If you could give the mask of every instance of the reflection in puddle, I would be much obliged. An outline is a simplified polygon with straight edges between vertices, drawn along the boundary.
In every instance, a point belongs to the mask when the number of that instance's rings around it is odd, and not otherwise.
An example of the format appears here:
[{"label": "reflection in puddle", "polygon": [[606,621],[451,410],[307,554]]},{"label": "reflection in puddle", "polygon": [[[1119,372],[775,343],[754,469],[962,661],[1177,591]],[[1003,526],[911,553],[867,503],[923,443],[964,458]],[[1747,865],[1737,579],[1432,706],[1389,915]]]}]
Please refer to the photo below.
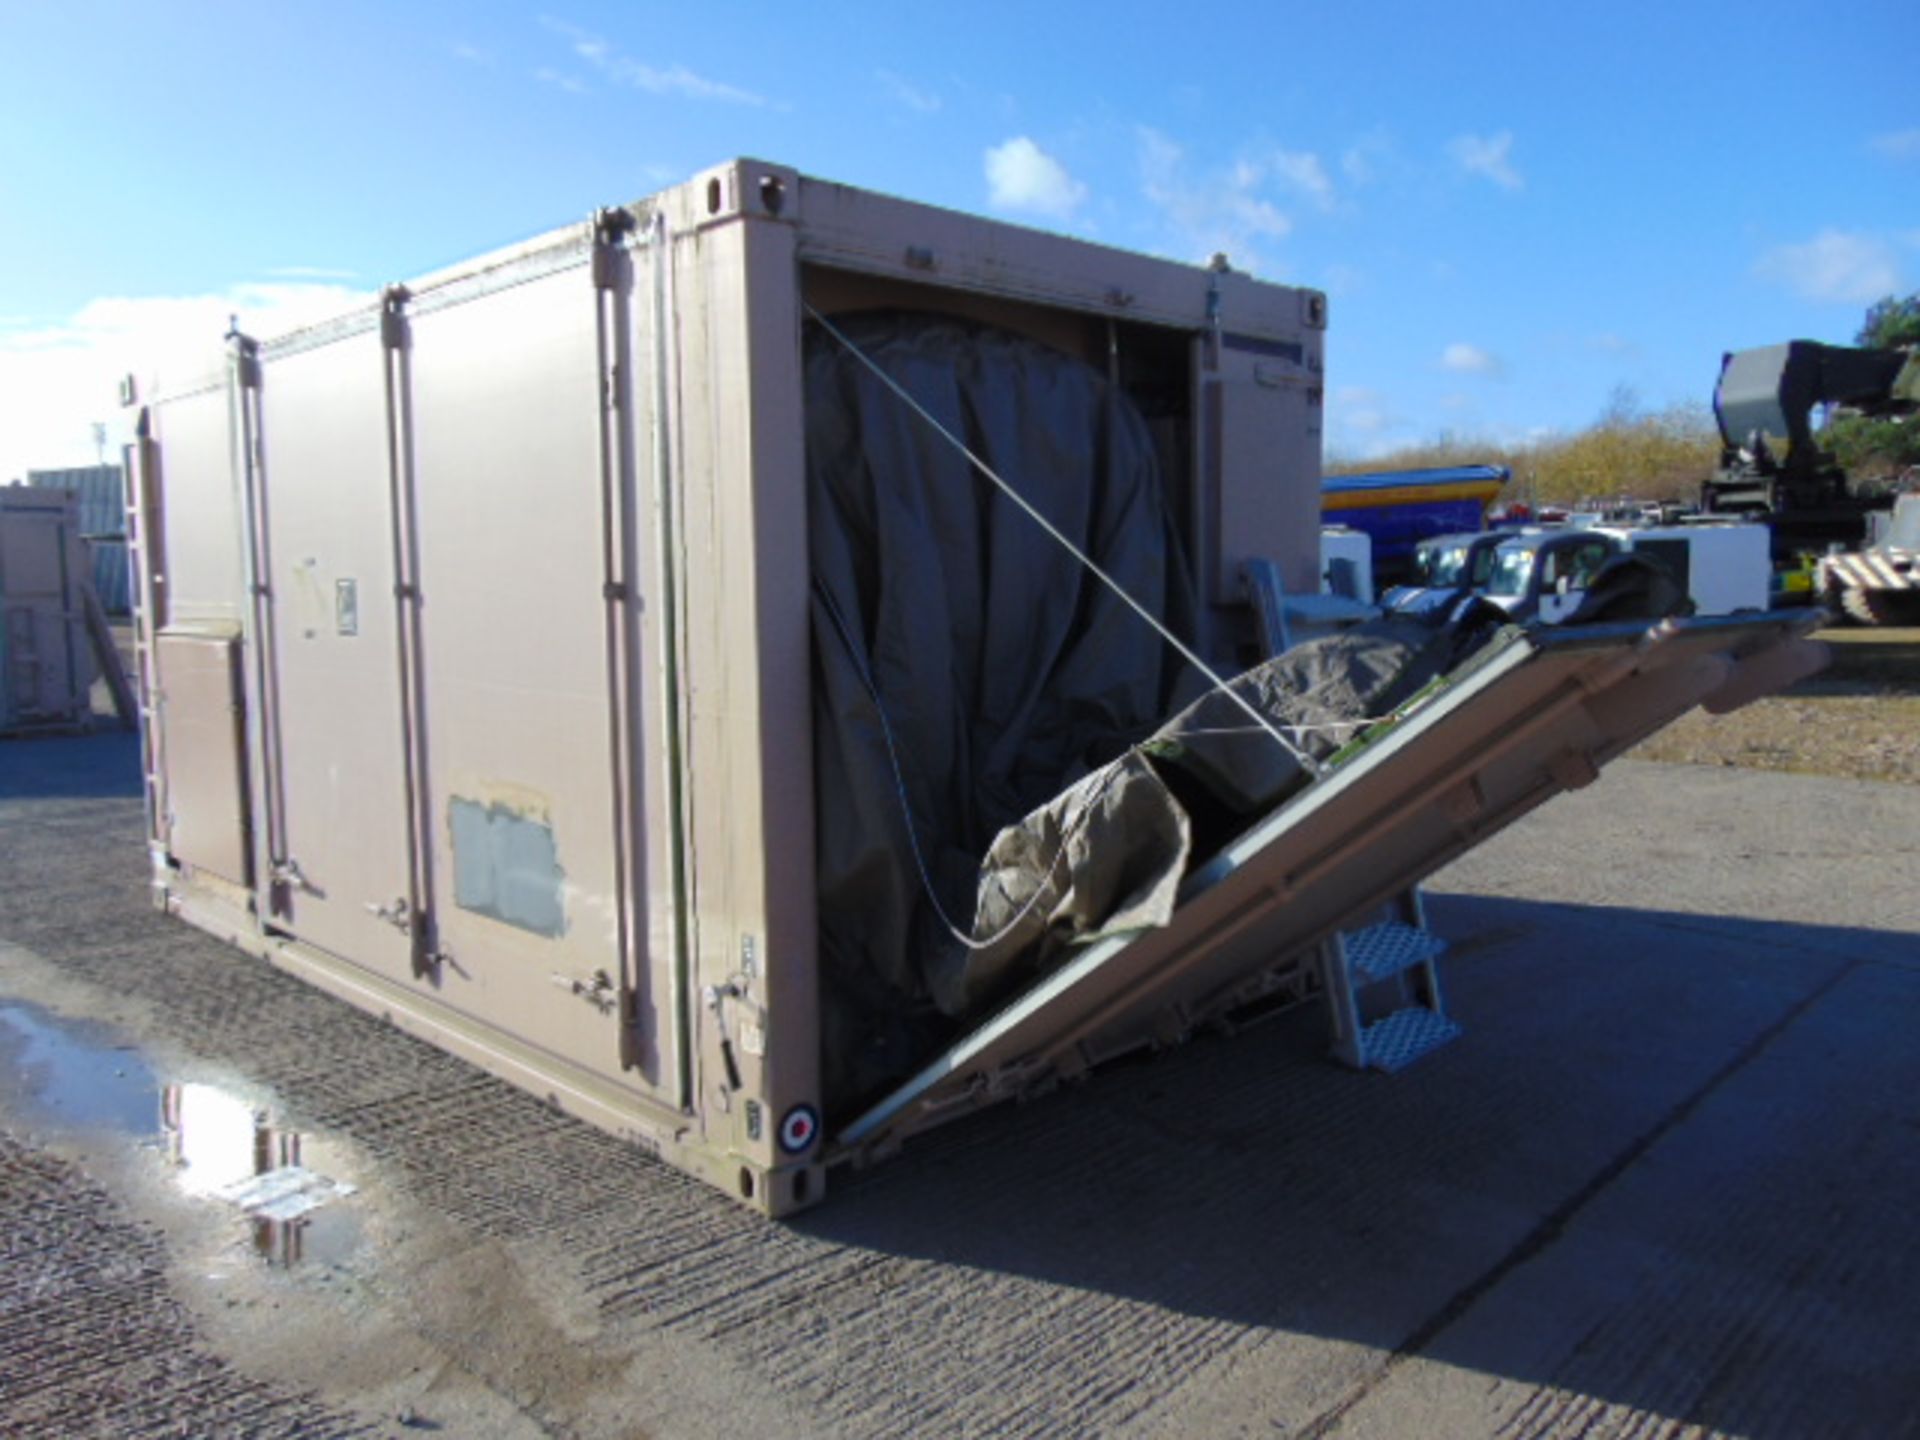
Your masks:
[{"label": "reflection in puddle", "polygon": [[303,1134],[274,1126],[269,1112],[228,1091],[202,1083],[159,1084],[150,1066],[131,1048],[92,1038],[98,1027],[71,1022],[29,1005],[0,1003],[0,1073],[52,1121],[72,1129],[115,1130],[149,1143],[157,1135],[183,1192],[232,1204],[246,1214],[255,1250],[272,1266],[289,1267],[304,1261],[338,1261],[359,1241],[359,1219],[351,1210],[327,1203],[354,1193],[355,1186],[328,1178],[326,1147]]},{"label": "reflection in puddle", "polygon": [[194,1083],[166,1085],[162,1097],[161,1121],[169,1155],[177,1168],[178,1183],[190,1194],[216,1197],[240,1207],[250,1218],[255,1249],[271,1264],[288,1267],[305,1259],[336,1259],[358,1239],[354,1217],[338,1209],[318,1213],[329,1200],[353,1194],[354,1186],[333,1180],[303,1164],[306,1142],[303,1134],[274,1127],[268,1112],[216,1087]]}]

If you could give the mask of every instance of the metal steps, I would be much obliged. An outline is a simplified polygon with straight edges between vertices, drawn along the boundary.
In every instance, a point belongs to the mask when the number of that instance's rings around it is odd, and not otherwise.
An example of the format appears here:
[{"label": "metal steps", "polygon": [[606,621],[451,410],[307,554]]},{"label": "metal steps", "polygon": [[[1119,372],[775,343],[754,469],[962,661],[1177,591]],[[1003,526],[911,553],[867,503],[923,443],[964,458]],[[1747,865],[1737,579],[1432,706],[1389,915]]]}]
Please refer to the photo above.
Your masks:
[{"label": "metal steps", "polygon": [[[1423,905],[1417,890],[1410,890],[1397,901],[1398,918],[1333,935],[1320,949],[1321,978],[1328,1003],[1334,1057],[1353,1068],[1395,1073],[1461,1034],[1461,1027],[1444,1013],[1436,965],[1446,942],[1426,928]],[[1389,982],[1400,989],[1400,1006],[1370,1021],[1363,1021],[1359,992]]]}]

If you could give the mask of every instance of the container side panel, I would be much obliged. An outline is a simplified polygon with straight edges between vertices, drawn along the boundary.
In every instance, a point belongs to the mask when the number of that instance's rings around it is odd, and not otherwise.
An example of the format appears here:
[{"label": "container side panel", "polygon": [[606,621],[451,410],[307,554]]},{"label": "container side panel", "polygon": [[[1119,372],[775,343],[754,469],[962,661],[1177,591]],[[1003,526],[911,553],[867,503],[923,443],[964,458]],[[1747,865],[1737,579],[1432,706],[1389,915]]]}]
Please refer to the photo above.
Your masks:
[{"label": "container side panel", "polygon": [[1224,364],[1239,377],[1219,380],[1220,468],[1215,494],[1218,507],[1216,528],[1221,548],[1215,601],[1230,604],[1241,602],[1240,573],[1243,561],[1258,558],[1278,562],[1288,593],[1314,594],[1320,589],[1320,422],[1319,377],[1284,358],[1249,358],[1229,351]]},{"label": "container side panel", "polygon": [[161,450],[165,503],[160,551],[168,563],[163,577],[169,623],[203,622],[237,624],[241,618],[243,590],[243,524],[230,447],[229,397],[224,389],[198,391],[155,408],[154,414]]},{"label": "container side panel", "polygon": [[72,522],[72,506],[59,496],[31,496],[31,503],[22,503],[9,496],[4,506],[5,526],[0,531],[0,583],[9,599],[20,600],[31,598],[62,602],[66,588],[63,582],[63,525]]},{"label": "container side panel", "polygon": [[383,359],[377,335],[369,334],[272,360],[265,367],[261,389],[282,775],[281,788],[287,853],[303,880],[285,888],[279,922],[307,942],[396,976],[407,974],[411,958],[405,934],[375,913],[408,893],[407,831],[388,477]]},{"label": "container side panel", "polygon": [[[585,265],[413,319],[411,402],[420,562],[428,793],[444,999],[524,1040],[610,1076],[650,1086],[660,1084],[676,1065],[659,995],[642,996],[638,1014],[655,1020],[623,1076],[619,984],[629,958],[621,955],[608,665],[599,408],[603,394],[594,290]],[[657,842],[655,810],[644,804],[632,843],[644,852]]]}]

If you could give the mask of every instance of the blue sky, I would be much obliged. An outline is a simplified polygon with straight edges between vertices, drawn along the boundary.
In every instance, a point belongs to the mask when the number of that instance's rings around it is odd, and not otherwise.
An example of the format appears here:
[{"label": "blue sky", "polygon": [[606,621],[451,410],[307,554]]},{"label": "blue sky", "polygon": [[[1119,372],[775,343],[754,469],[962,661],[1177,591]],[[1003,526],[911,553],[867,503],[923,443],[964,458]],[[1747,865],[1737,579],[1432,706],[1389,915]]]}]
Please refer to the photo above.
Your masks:
[{"label": "blue sky", "polygon": [[1196,261],[1224,249],[1241,269],[1329,291],[1329,447],[1353,457],[1449,432],[1508,440],[1588,423],[1624,384],[1648,407],[1707,398],[1722,350],[1801,336],[1846,343],[1876,295],[1920,289],[1920,117],[1910,84],[1920,19],[1913,0],[1866,0],[1828,14],[1775,2],[1551,5],[799,5],[709,4],[111,5],[0,0],[0,476],[93,458],[92,419],[116,420],[110,379],[213,344],[229,312],[264,332],[341,307],[367,290],[582,217],[736,154],[754,154],[840,181]]}]

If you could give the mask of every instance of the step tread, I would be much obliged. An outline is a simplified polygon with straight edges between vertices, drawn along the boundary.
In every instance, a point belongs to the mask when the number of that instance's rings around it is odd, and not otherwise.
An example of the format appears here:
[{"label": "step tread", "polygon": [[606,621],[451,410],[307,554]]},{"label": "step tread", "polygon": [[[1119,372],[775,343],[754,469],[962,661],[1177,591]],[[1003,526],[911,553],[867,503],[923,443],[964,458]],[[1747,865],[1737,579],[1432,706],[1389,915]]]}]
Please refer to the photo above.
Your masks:
[{"label": "step tread", "polygon": [[1447,949],[1446,941],[1432,932],[1401,922],[1389,921],[1344,933],[1343,940],[1349,970],[1356,984],[1370,984],[1389,978],[1419,964],[1436,959]]},{"label": "step tread", "polygon": [[1421,1005],[1412,1005],[1393,1012],[1366,1026],[1360,1036],[1361,1055],[1365,1066],[1391,1074],[1397,1072],[1426,1054],[1456,1038],[1463,1032],[1460,1025],[1443,1014]]}]

